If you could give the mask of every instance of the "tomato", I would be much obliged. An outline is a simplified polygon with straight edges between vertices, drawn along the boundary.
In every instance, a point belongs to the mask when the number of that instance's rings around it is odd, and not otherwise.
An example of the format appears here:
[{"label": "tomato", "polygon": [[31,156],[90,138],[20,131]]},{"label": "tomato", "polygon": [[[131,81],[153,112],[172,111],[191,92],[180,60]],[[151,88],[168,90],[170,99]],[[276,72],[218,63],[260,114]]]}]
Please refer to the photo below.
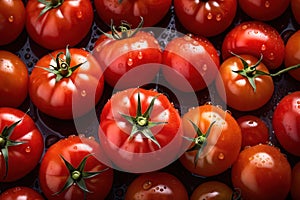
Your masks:
[{"label": "tomato", "polygon": [[[288,40],[285,47],[285,59],[284,61],[285,67],[288,67],[299,64],[300,62],[300,54],[299,56],[300,48],[300,42],[299,44],[300,38],[300,30],[297,31],[291,35],[291,36]],[[289,71],[289,73],[290,75],[297,80],[300,81],[300,69],[295,69],[297,70]]]},{"label": "tomato", "polygon": [[41,111],[51,116],[62,119],[69,119],[81,116],[91,110],[99,100],[103,92],[104,82],[101,69],[95,58],[88,52],[86,50],[75,48],[68,49],[68,46],[65,50],[57,50],[39,59],[31,73],[29,81],[29,92],[30,98],[35,106]]},{"label": "tomato", "polygon": [[92,5],[90,0],[79,0],[75,1],[71,0],[28,0],[26,7],[26,21],[25,23],[26,29],[31,39],[41,46],[47,49],[55,50],[63,48],[68,45],[72,46],[72,47],[81,42],[88,33],[90,29],[93,22],[93,17],[94,17]]},{"label": "tomato", "polygon": [[292,171],[292,180],[291,187],[290,191],[292,199],[297,200],[295,199],[300,199],[300,192],[298,186],[299,188],[300,182],[300,163],[299,161],[293,166]]},{"label": "tomato", "polygon": [[192,109],[183,115],[182,119],[184,135],[187,141],[192,141],[191,146],[179,159],[183,166],[195,175],[208,177],[209,176],[213,176],[222,173],[230,167],[237,158],[241,148],[242,137],[241,130],[236,120],[232,117],[230,113],[223,110],[219,107],[211,105],[203,105]]},{"label": "tomato", "polygon": [[252,115],[245,115],[238,118],[237,119],[238,124],[240,125],[242,133],[242,149],[245,147],[249,146],[253,146],[261,143],[265,143],[266,144],[269,140],[269,130],[266,124],[263,120],[256,116]]},{"label": "tomato", "polygon": [[109,101],[105,104],[100,116],[99,137],[101,145],[116,169],[136,173],[140,173],[157,170],[166,166],[177,159],[180,151],[181,136],[181,130],[180,115],[168,98],[163,94],[156,91],[139,88],[135,89],[131,89],[123,90],[114,94]]},{"label": "tomato", "polygon": [[237,0],[226,0],[228,1],[221,0],[208,0],[204,1],[194,0],[174,0],[174,5],[175,13],[180,22],[189,32],[207,37],[214,36],[219,34],[225,31],[231,24],[236,14],[237,6]]},{"label": "tomato", "polygon": [[4,0],[0,1],[0,34],[1,36],[0,41],[0,45],[4,45],[8,44],[12,42],[20,35],[24,28],[25,24],[25,8],[23,3],[22,0],[13,0],[15,1],[7,0]]},{"label": "tomato", "polygon": [[28,93],[28,84],[29,76],[27,68],[24,62],[16,55],[8,51],[0,51],[0,97],[1,95],[0,102],[0,107],[6,107],[4,106],[13,107],[17,107],[21,105],[27,97]]},{"label": "tomato", "polygon": [[94,0],[95,7],[98,15],[106,24],[110,25],[112,19],[116,24],[120,24],[124,20],[130,23],[135,28],[139,23],[141,15],[144,19],[144,26],[147,27],[152,26],[160,22],[170,9],[172,1],[170,0],[142,0],[144,1],[138,0]]},{"label": "tomato", "polygon": [[125,196],[125,200],[155,200],[159,199],[170,200],[177,199],[184,200],[188,200],[188,194],[184,186],[180,180],[173,175],[165,172],[160,172],[158,171],[156,172],[147,173],[140,175],[131,182],[127,189]]},{"label": "tomato", "polygon": [[2,193],[0,195],[0,199],[3,200],[22,200],[44,200],[43,196],[39,193],[33,189],[28,187],[23,186],[19,187],[17,186],[6,190]]},{"label": "tomato", "polygon": [[0,107],[0,152],[1,150],[0,159],[0,182],[10,182],[15,181],[23,177],[33,170],[37,165],[42,155],[44,148],[44,144],[43,137],[39,130],[36,126],[34,122],[31,117],[22,111],[14,108],[4,107]]},{"label": "tomato", "polygon": [[261,144],[244,149],[240,154],[237,160],[233,165],[231,170],[233,187],[241,189],[241,195],[242,199],[246,200],[255,199],[259,200],[274,199],[285,199],[289,192],[291,184],[291,167],[285,155],[283,155],[277,147],[271,146],[265,144]]},{"label": "tomato", "polygon": [[[150,33],[140,29],[136,32],[130,29],[126,29],[121,32],[114,32],[101,35],[96,42],[94,47],[93,54],[98,61],[104,72],[104,78],[109,85],[118,89],[126,89],[132,87],[142,86],[143,84],[151,82],[159,71],[162,60],[162,51],[155,37]],[[108,34],[111,34],[111,38]]]},{"label": "tomato", "polygon": [[[274,91],[274,87],[273,80],[270,76],[264,75],[258,75],[258,71],[265,73],[269,73],[267,67],[255,57],[248,55],[241,55],[239,56],[233,56],[225,60],[221,65],[219,71],[219,76],[216,77],[216,84],[217,90],[220,96],[230,107],[240,111],[248,111],[255,110],[261,107],[267,103],[271,98]],[[242,62],[243,59],[246,63]]]},{"label": "tomato", "polygon": [[279,142],[284,149],[288,152],[295,155],[300,156],[300,151],[299,147],[300,143],[299,136],[300,138],[300,92],[296,91],[286,95],[277,105],[274,111],[272,121],[273,129],[276,137]]},{"label": "tomato", "polygon": [[269,1],[261,0],[257,1],[245,0],[239,0],[238,2],[241,9],[248,15],[253,18],[257,20],[265,21],[269,21],[274,19],[282,15],[288,7],[290,3],[290,0],[280,0],[282,1],[274,0],[267,0]]},{"label": "tomato", "polygon": [[113,170],[102,163],[102,152],[98,142],[93,139],[87,138],[84,136],[78,136],[73,135],[60,140],[52,145],[46,152],[41,162],[39,174],[39,180],[42,191],[48,199],[59,199],[63,200],[80,199],[105,199],[111,189],[113,181]]},{"label": "tomato", "polygon": [[242,54],[249,54],[254,56],[258,58],[263,54],[263,63],[267,66],[269,70],[278,68],[283,62],[284,58],[284,52],[285,47],[284,42],[277,30],[271,26],[263,22],[257,21],[247,21],[241,23],[237,25],[227,33],[223,41],[221,50],[223,59],[225,59],[232,56],[231,52],[241,55]]},{"label": "tomato", "polygon": [[171,85],[177,89],[187,92],[191,92],[201,90],[205,88],[212,83],[215,78],[217,74],[220,63],[219,55],[217,51],[209,40],[203,37],[197,36],[185,35],[174,39],[168,43],[163,52],[163,64],[167,66],[162,68],[163,74],[165,78]]},{"label": "tomato", "polygon": [[300,1],[298,0],[291,0],[291,7],[293,15],[296,20],[299,25],[300,23]]}]

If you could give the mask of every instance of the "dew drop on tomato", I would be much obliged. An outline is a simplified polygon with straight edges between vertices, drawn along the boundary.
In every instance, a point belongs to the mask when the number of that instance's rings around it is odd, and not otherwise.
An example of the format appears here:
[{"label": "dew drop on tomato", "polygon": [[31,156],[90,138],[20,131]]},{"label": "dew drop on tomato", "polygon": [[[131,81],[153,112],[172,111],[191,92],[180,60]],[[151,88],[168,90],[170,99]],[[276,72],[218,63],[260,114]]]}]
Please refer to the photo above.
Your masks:
[{"label": "dew drop on tomato", "polygon": [[144,186],[142,186],[144,190],[149,190],[152,186],[152,182],[151,181],[147,181],[142,185]]}]

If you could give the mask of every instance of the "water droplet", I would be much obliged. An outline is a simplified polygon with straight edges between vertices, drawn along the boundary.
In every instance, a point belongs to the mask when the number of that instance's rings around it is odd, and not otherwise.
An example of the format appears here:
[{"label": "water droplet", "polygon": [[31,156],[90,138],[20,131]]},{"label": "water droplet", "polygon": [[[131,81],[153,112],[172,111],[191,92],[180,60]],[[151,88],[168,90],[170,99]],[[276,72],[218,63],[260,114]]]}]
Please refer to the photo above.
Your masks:
[{"label": "water droplet", "polygon": [[269,1],[265,1],[265,7],[268,8],[270,7],[270,2]]},{"label": "water droplet", "polygon": [[261,50],[264,51],[266,50],[266,45],[264,43],[261,47]]},{"label": "water droplet", "polygon": [[212,102],[209,101],[204,104],[205,105],[213,105]]},{"label": "water droplet", "polygon": [[73,146],[73,150],[77,150],[79,148],[76,146],[77,145]]},{"label": "water droplet", "polygon": [[10,23],[14,22],[14,15],[13,17],[12,15],[8,17],[8,20]]},{"label": "water droplet", "polygon": [[225,112],[231,115],[232,115],[232,112],[230,110],[226,110]]},{"label": "water droplet", "polygon": [[88,94],[87,93],[86,90],[82,90],[81,92],[81,96],[84,97]]},{"label": "water droplet", "polygon": [[25,149],[26,154],[27,153],[30,153],[31,151],[31,147],[29,146],[28,145]]},{"label": "water droplet", "polygon": [[77,18],[82,18],[83,14],[82,15],[82,11],[78,11],[76,14]]},{"label": "water droplet", "polygon": [[95,140],[95,137],[91,136],[89,136],[88,139],[93,140]]},{"label": "water droplet", "polygon": [[222,15],[221,14],[217,14],[216,19],[217,21],[221,21],[222,17]]},{"label": "water droplet", "polygon": [[193,45],[198,46],[199,44],[200,43],[196,40],[195,39],[192,43]]},{"label": "water droplet", "polygon": [[192,39],[193,35],[189,33],[190,34],[186,34],[184,37],[184,38],[186,41],[190,41]]},{"label": "water droplet", "polygon": [[151,181],[147,181],[142,185],[144,186],[142,186],[144,190],[149,190],[152,186],[152,182]]},{"label": "water droplet", "polygon": [[140,50],[140,52],[138,52],[138,59],[142,59],[143,58],[143,54]]},{"label": "water droplet", "polygon": [[245,24],[244,26],[243,24],[241,28],[244,30],[246,30],[248,27],[249,26]]},{"label": "water droplet", "polygon": [[269,60],[274,60],[275,59],[274,54],[272,51],[269,55]]},{"label": "water droplet", "polygon": [[205,64],[202,66],[202,70],[205,71],[208,69],[207,64]]},{"label": "water droplet", "polygon": [[219,153],[218,158],[218,159],[223,160],[225,157],[223,153]]},{"label": "water droplet", "polygon": [[213,16],[212,13],[209,12],[207,15],[207,19],[211,20]]},{"label": "water droplet", "polygon": [[13,190],[13,192],[16,192],[21,191],[21,187],[15,187]]},{"label": "water droplet", "polygon": [[133,64],[133,59],[132,58],[128,58],[127,63],[128,66],[132,66]]}]

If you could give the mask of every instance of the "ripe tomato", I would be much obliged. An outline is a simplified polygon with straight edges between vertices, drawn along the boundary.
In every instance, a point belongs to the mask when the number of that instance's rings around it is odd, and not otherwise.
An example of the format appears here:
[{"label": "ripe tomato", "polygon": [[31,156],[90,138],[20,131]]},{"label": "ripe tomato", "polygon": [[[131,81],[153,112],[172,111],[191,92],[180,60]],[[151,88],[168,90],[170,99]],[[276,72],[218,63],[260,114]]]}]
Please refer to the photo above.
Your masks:
[{"label": "ripe tomato", "polygon": [[257,199],[255,200],[278,199],[285,199],[289,192],[291,184],[291,167],[285,155],[283,155],[277,147],[271,146],[265,144],[261,144],[244,149],[240,154],[237,160],[233,165],[231,170],[233,187],[241,189],[241,193],[242,199],[246,200],[250,200]]},{"label": "ripe tomato", "polygon": [[300,0],[291,0],[291,7],[293,15],[299,25],[300,23]]},{"label": "ripe tomato", "polygon": [[47,49],[55,50],[63,48],[68,45],[73,46],[81,42],[88,33],[91,27],[93,20],[93,10],[92,5],[90,0],[79,0],[75,1],[71,0],[50,0],[52,1],[44,0],[28,0],[26,7],[26,24],[25,22],[26,29],[30,37],[37,43],[43,47]]},{"label": "ripe tomato", "polygon": [[15,1],[7,0],[4,0],[0,1],[0,36],[1,34],[0,41],[0,45],[4,45],[8,44],[12,42],[20,35],[24,28],[25,24],[25,8],[23,3],[22,0],[13,0]]},{"label": "ripe tomato", "polygon": [[203,37],[197,36],[186,35],[184,36],[178,37],[169,42],[165,48],[163,54],[163,64],[167,66],[162,68],[163,74],[166,80],[174,87],[182,91],[189,92],[197,91],[203,89],[212,83],[216,76],[219,68],[220,62],[219,56],[217,51],[209,40]]},{"label": "ripe tomato", "polygon": [[43,137],[39,130],[30,116],[20,110],[14,108],[4,107],[0,107],[0,153],[1,151],[0,158],[0,182],[10,182],[15,181],[23,177],[33,170],[37,165],[42,155],[44,148],[44,144]]},{"label": "ripe tomato", "polygon": [[237,6],[237,0],[208,0],[204,1],[194,0],[174,0],[174,7],[176,15],[181,23],[186,29],[192,33],[201,35],[207,37],[214,36],[219,34],[225,31],[231,24],[236,14]]},{"label": "ripe tomato", "polygon": [[253,18],[257,20],[266,21],[272,20],[282,15],[288,7],[290,3],[290,0],[280,0],[282,1],[274,0],[267,0],[269,1],[261,0],[257,1],[247,0],[239,0],[239,5],[242,10],[248,15]]},{"label": "ripe tomato", "polygon": [[16,187],[11,188],[6,190],[2,193],[0,195],[0,199],[3,200],[44,200],[43,196],[39,193],[33,189],[28,187],[21,186],[21,187],[16,186]]},{"label": "ripe tomato", "polygon": [[280,101],[274,111],[272,120],[273,128],[275,134],[277,139],[283,148],[288,152],[297,156],[300,156],[300,150],[299,148],[300,142],[298,138],[300,137],[300,91],[296,91],[287,95],[282,99]]},{"label": "ripe tomato", "polygon": [[52,145],[46,152],[41,162],[39,174],[39,181],[42,191],[48,199],[74,200],[81,199],[105,199],[111,189],[113,181],[113,170],[102,163],[102,155],[101,148],[95,140],[81,136],[72,135],[60,140]]},{"label": "ripe tomato", "polygon": [[[285,47],[285,59],[284,61],[285,67],[288,67],[299,64],[300,62],[300,54],[299,56],[300,48],[300,29],[293,34],[291,36],[288,40]],[[288,72],[295,79],[300,81],[300,69],[296,69]]]},{"label": "ripe tomato", "polygon": [[8,51],[0,51],[0,103],[0,107],[6,107],[4,106],[13,107],[17,107],[21,105],[24,101],[27,96],[28,92],[28,83],[29,77],[27,68],[25,64],[19,57],[12,53]]},{"label": "ripe tomato", "polygon": [[62,119],[69,119],[83,115],[92,109],[99,100],[102,94],[104,85],[104,81],[101,68],[95,58],[88,52],[82,49],[74,48],[68,49],[68,46],[65,50],[57,50],[43,57],[36,63],[36,67],[32,71],[29,81],[29,94],[32,101],[39,110],[51,116]]},{"label": "ripe tomato", "polygon": [[[267,67],[255,57],[248,55],[241,55],[240,57],[236,56],[230,57],[223,62],[220,67],[219,72],[219,76],[216,77],[216,84],[217,90],[220,96],[225,102],[230,107],[240,111],[249,111],[257,109],[261,107],[269,101],[273,94],[274,86],[272,77],[264,75],[259,76],[257,71],[261,71],[265,73],[269,73]],[[243,59],[246,63],[241,60]],[[241,69],[243,73],[240,72]]]},{"label": "ripe tomato", "polygon": [[[101,35],[96,42],[93,54],[98,61],[104,72],[104,78],[109,85],[119,89],[124,89],[141,86],[152,81],[160,69],[160,65],[162,62],[162,51],[155,37],[151,33],[140,30],[135,34],[131,35],[135,30],[126,30],[121,33],[113,31],[111,34],[116,36],[111,37],[105,34]],[[116,37],[118,34],[120,38]]]},{"label": "ripe tomato", "polygon": [[203,105],[192,109],[183,115],[182,119],[184,135],[188,142],[192,141],[191,147],[179,159],[183,166],[192,173],[201,176],[213,176],[221,173],[228,169],[237,158],[241,148],[242,136],[240,127],[236,121],[229,112],[227,112],[216,106],[210,105]]},{"label": "ripe tomato", "polygon": [[300,163],[299,161],[293,166],[292,171],[292,180],[290,192],[293,200],[294,199],[295,200],[300,199],[300,192],[299,188],[300,182]]},{"label": "ripe tomato", "polygon": [[222,46],[222,55],[223,59],[225,59],[232,56],[231,52],[241,55],[242,54],[249,54],[254,56],[258,58],[263,54],[263,63],[267,66],[269,70],[278,68],[283,62],[284,58],[284,48],[285,50],[284,42],[277,30],[271,26],[263,22],[257,21],[248,21],[239,24],[229,31],[226,35],[223,41]]},{"label": "ripe tomato", "polygon": [[141,173],[156,170],[166,166],[177,159],[180,150],[181,138],[181,130],[180,115],[166,96],[155,91],[140,88],[134,89],[123,90],[114,94],[111,98],[105,105],[102,111],[100,118],[99,136],[101,145],[108,156],[114,164],[113,166],[120,170],[137,173]]},{"label": "ripe tomato", "polygon": [[150,172],[152,173],[147,173],[140,175],[131,182],[127,189],[125,196],[125,200],[155,200],[159,199],[170,200],[177,199],[184,200],[188,200],[188,194],[184,186],[181,181],[177,179],[174,175],[164,172]]},{"label": "ripe tomato", "polygon": [[169,10],[171,6],[172,0],[142,0],[144,1],[136,0],[94,0],[95,7],[98,15],[105,23],[110,25],[112,19],[116,24],[120,24],[123,19],[134,26],[135,28],[139,23],[141,15],[144,19],[144,26],[147,27],[152,26],[158,23],[166,15]]},{"label": "ripe tomato", "polygon": [[238,118],[237,119],[238,124],[241,128],[242,134],[242,149],[245,147],[249,146],[253,146],[261,143],[265,143],[266,144],[269,140],[269,130],[265,122],[258,117],[253,115],[245,115]]}]

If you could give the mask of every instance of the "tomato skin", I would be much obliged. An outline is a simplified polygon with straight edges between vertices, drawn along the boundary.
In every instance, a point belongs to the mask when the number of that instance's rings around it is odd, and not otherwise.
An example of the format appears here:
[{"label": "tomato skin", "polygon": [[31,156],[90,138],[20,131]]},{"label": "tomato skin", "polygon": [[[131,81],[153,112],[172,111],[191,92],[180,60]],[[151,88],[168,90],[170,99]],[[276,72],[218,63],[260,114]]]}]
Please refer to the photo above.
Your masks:
[{"label": "tomato skin", "polygon": [[1,95],[0,102],[0,107],[17,107],[21,105],[24,101],[27,96],[28,92],[28,83],[29,77],[28,70],[24,62],[16,55],[8,51],[0,51],[0,97]]},{"label": "tomato skin", "polygon": [[94,2],[98,16],[107,24],[110,25],[112,19],[115,24],[120,24],[121,21],[124,20],[131,24],[134,29],[140,22],[140,16],[142,16],[144,20],[144,27],[149,27],[154,25],[158,23],[166,15],[169,10],[171,6],[172,0],[143,0],[145,1],[135,0],[132,1],[128,0],[124,0],[120,3],[116,0],[95,0]]},{"label": "tomato skin", "polygon": [[[66,52],[66,50],[57,50],[39,59],[31,73],[29,81],[29,92],[30,98],[36,107],[43,112],[51,116],[61,119],[72,119],[70,118],[81,116],[91,110],[100,99],[103,91],[104,81],[101,68],[95,58],[88,52],[82,49],[72,48],[69,51],[71,55],[71,61],[70,66],[72,67],[84,62],[86,62],[83,65],[75,70],[70,77],[63,78],[59,81],[56,81],[56,75],[40,67],[51,68],[50,65],[56,65],[51,56],[55,57],[60,52]],[[61,54],[60,58],[65,58]]]},{"label": "tomato skin", "polygon": [[20,187],[17,186],[6,190],[2,193],[0,195],[0,199],[3,200],[22,200],[44,200],[43,196],[39,193],[31,188],[22,186]]},{"label": "tomato skin", "polygon": [[158,172],[154,172],[142,174],[133,180],[130,184],[126,192],[125,196],[125,200],[155,200],[159,199],[170,200],[177,199],[184,200],[188,200],[188,194],[183,184],[173,175],[165,172],[161,172],[157,171]]},{"label": "tomato skin", "polygon": [[292,178],[291,189],[290,191],[292,199],[293,199],[295,200],[300,199],[300,192],[298,186],[299,188],[300,182],[300,163],[299,161],[293,166],[292,171]]},{"label": "tomato skin", "polygon": [[235,119],[227,112],[218,107],[211,105],[202,105],[190,110],[185,114],[183,115],[182,119],[184,135],[190,138],[194,138],[196,133],[190,121],[190,120],[194,122],[200,129],[205,134],[212,122],[217,121],[212,127],[209,137],[207,139],[207,143],[203,150],[200,154],[196,167],[194,161],[197,151],[196,150],[190,151],[185,152],[179,159],[183,166],[187,169],[192,173],[196,175],[208,177],[209,176],[213,176],[221,173],[228,169],[237,158],[241,148],[242,137],[241,130]]},{"label": "tomato skin", "polygon": [[41,133],[30,116],[26,114],[22,111],[18,109],[14,108],[6,107],[0,107],[0,124],[1,136],[4,127],[9,126],[21,119],[17,125],[14,130],[9,139],[15,141],[24,142],[23,144],[15,146],[8,146],[8,173],[6,177],[4,177],[5,173],[5,163],[3,155],[1,153],[0,160],[0,166],[4,166],[0,168],[0,182],[10,182],[15,181],[23,177],[34,169],[37,165],[42,155],[44,148],[44,144],[43,137]]},{"label": "tomato skin", "polygon": [[272,123],[274,132],[277,139],[283,148],[290,153],[297,156],[300,156],[300,150],[299,148],[300,142],[299,138],[300,134],[300,92],[297,91],[292,93],[288,94],[283,98],[279,102],[276,107],[273,114]]},{"label": "tomato skin", "polygon": [[4,45],[8,44],[12,42],[20,35],[24,28],[25,24],[25,8],[23,3],[22,0],[16,0],[12,1],[8,0],[4,0],[0,1],[0,34],[1,36],[0,41],[0,45]]},{"label": "tomato skin", "polygon": [[39,16],[41,12],[45,7],[45,5],[36,0],[28,0],[26,7],[26,21],[25,23],[26,29],[31,39],[41,46],[47,49],[55,50],[59,49],[64,48],[68,45],[72,47],[79,43],[86,36],[90,29],[93,21],[93,10],[92,6],[91,1],[87,0],[77,0],[75,4],[73,0],[64,0],[62,4],[55,8],[50,9],[43,15]]},{"label": "tomato skin", "polygon": [[237,8],[237,0],[226,0],[228,1],[218,0],[199,1],[193,0],[174,0],[174,7],[176,15],[181,23],[186,29],[192,33],[201,35],[205,37],[209,37],[217,35],[223,32],[229,27],[233,20],[235,16]]},{"label": "tomato skin", "polygon": [[66,190],[56,195],[53,195],[62,189],[69,175],[70,175],[61,157],[62,155],[73,167],[78,167],[84,156],[93,155],[88,157],[84,169],[85,172],[92,172],[104,170],[103,172],[91,178],[84,179],[87,189],[92,192],[87,194],[87,199],[105,199],[111,189],[113,181],[113,170],[102,163],[102,155],[101,148],[95,140],[80,136],[71,135],[71,136],[60,140],[52,145],[46,152],[41,162],[39,173],[39,179],[41,190],[49,200],[51,199],[68,200],[84,199],[84,192],[75,184],[71,186]]},{"label": "tomato skin", "polygon": [[[300,30],[297,31],[291,35],[291,36],[288,40],[285,47],[285,59],[284,61],[285,67],[288,67],[299,64],[300,62],[300,58],[299,54],[300,50],[300,43],[299,45],[300,37]],[[300,69],[296,69],[288,72],[293,78],[299,81],[300,81]]]},{"label": "tomato skin", "polygon": [[271,146],[265,144],[261,144],[244,149],[240,154],[237,160],[232,167],[231,174],[232,172],[232,182],[234,187],[240,189],[242,198],[246,200],[250,200],[255,199],[259,200],[274,199],[285,199],[289,192],[291,184],[291,167],[287,159],[280,151],[277,147]]},{"label": "tomato skin", "polygon": [[299,25],[300,23],[300,1],[298,0],[291,0],[291,7],[293,15],[296,20]]},{"label": "tomato skin", "polygon": [[239,24],[229,31],[226,35],[223,41],[222,46],[222,56],[224,60],[227,58],[232,56],[231,52],[239,55],[244,54],[248,54],[260,58],[261,54],[263,55],[263,62],[269,70],[278,68],[283,62],[284,58],[284,51],[285,47],[284,42],[277,30],[271,26],[263,22],[257,21],[247,21]]},{"label": "tomato skin", "polygon": [[202,183],[195,188],[190,198],[190,200],[199,200],[203,199],[208,200],[219,200],[232,199],[233,191],[229,186],[222,182],[218,181],[209,181]]},{"label": "tomato skin", "polygon": [[[209,40],[203,37],[199,36],[191,36],[188,35],[180,37],[174,39],[168,43],[163,52],[163,63],[167,67],[162,68],[163,74],[166,80],[174,87],[182,91],[189,92],[197,91],[201,90],[205,88],[212,83],[216,76],[219,68],[220,63],[220,59],[217,51]],[[190,84],[187,87],[184,83],[186,82]],[[183,82],[179,80],[183,78]]]},{"label": "tomato skin", "polygon": [[262,1],[264,0],[254,1],[256,2],[249,0],[239,0],[239,5],[244,12],[251,17],[257,20],[266,21],[272,20],[282,15],[288,7],[290,3],[290,0],[283,0],[279,1],[275,0]]},{"label": "tomato skin", "polygon": [[[221,65],[219,71],[219,75],[216,79],[216,84],[217,90],[220,96],[230,107],[240,111],[250,111],[255,110],[261,107],[267,103],[273,95],[274,89],[273,79],[269,76],[259,76],[255,78],[256,88],[256,92],[252,87],[247,78],[232,71],[233,70],[242,70],[244,67],[242,62],[237,56],[232,56],[224,61]],[[258,60],[257,58],[249,55],[240,55],[250,66],[255,64]],[[269,73],[267,68],[262,62],[255,68],[264,72]]]}]

